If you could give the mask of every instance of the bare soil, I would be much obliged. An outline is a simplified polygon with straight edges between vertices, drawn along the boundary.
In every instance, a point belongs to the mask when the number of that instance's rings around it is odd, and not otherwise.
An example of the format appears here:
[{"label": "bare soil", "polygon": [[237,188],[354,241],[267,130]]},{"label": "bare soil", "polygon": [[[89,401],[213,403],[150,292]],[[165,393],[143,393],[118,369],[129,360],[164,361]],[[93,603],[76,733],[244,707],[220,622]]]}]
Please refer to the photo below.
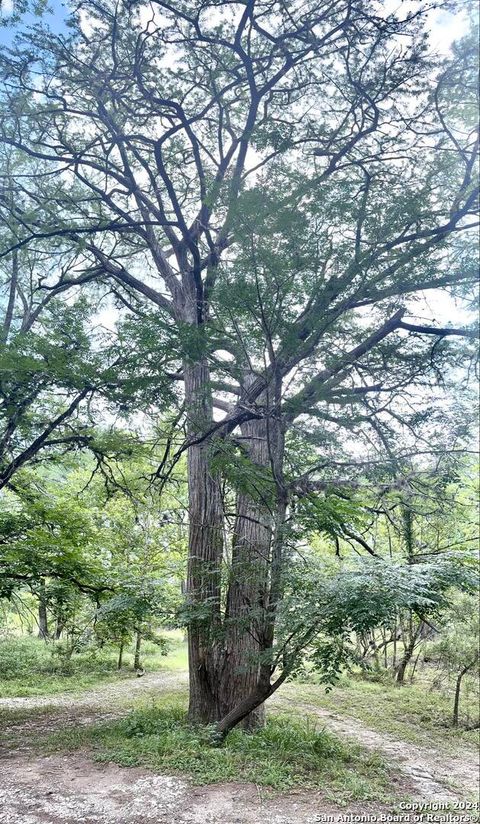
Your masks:
[{"label": "bare soil", "polygon": [[[137,768],[122,768],[112,764],[98,764],[91,761],[86,754],[77,753],[66,756],[33,757],[27,760],[19,756],[0,761],[2,784],[0,791],[0,824],[106,824],[217,824],[314,824],[326,813],[336,816],[341,810],[324,803],[320,793],[296,793],[268,798],[254,784],[227,783],[197,787],[190,786],[188,782],[175,776],[159,775]],[[349,807],[350,812],[363,812],[367,809],[379,810],[378,804]]]},{"label": "bare soil", "polygon": [[[34,736],[67,726],[89,724],[125,714],[127,705],[141,696],[153,696],[163,690],[173,689],[187,682],[183,673],[153,673],[141,678],[106,684],[81,695],[63,694],[39,698],[0,699],[0,710],[41,710],[25,717],[12,717],[6,729],[8,743],[0,753],[0,824],[143,824],[284,824],[317,824],[328,821],[346,821],[345,814],[360,815],[367,821],[381,821],[388,811],[384,805],[369,803],[353,804],[343,809],[327,802],[320,792],[295,791],[285,795],[271,794],[256,785],[233,782],[196,787],[178,776],[161,775],[142,769],[95,763],[86,752],[40,756],[32,749],[31,740]],[[272,710],[295,707],[295,712],[318,716],[328,729],[381,753],[394,768],[397,790],[423,801],[461,802],[473,794],[477,785],[478,765],[470,750],[456,760],[433,749],[427,750],[374,731],[353,719],[347,719],[308,704],[301,704],[280,694],[271,703]]]}]

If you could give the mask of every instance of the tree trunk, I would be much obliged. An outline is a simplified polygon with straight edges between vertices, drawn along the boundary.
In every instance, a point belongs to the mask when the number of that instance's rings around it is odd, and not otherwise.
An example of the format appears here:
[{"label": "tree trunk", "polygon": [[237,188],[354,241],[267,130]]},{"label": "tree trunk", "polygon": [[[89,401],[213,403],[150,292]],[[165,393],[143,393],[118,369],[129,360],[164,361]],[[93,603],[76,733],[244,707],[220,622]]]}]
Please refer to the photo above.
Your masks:
[{"label": "tree trunk", "polygon": [[371,655],[373,659],[375,671],[380,672],[380,661],[379,657],[378,646],[376,642],[375,633],[374,629],[371,632],[371,638],[369,646],[371,651]]},{"label": "tree trunk", "polygon": [[199,438],[200,442],[189,447],[188,452],[189,528],[189,550],[187,584],[187,603],[190,610],[188,640],[190,693],[189,702],[189,719],[193,722],[209,724],[220,718],[218,694],[220,641],[219,630],[221,621],[220,610],[221,567],[223,548],[223,514],[220,479],[210,469],[212,444],[210,440],[200,440],[212,424],[213,416],[208,365],[206,361],[193,363],[186,361],[184,367],[185,393],[188,437],[192,439]]},{"label": "tree trunk", "polygon": [[[286,519],[288,502],[288,495],[283,474],[284,448],[284,424],[279,415],[266,418],[267,423],[268,454],[273,478],[273,485],[270,506],[271,517],[269,535],[268,592],[259,596],[265,598],[259,643],[261,653],[269,653],[274,645],[277,611],[283,595],[283,573],[285,568],[287,547]],[[287,678],[296,660],[295,650],[287,654],[285,649],[280,674],[272,684],[270,679],[274,676],[275,664],[266,663],[265,654],[259,666],[256,683],[250,693],[245,695],[241,700],[232,702],[232,708],[221,720],[217,727],[217,735],[222,740],[233,727],[251,717]],[[275,389],[275,410],[278,409],[281,396],[281,381],[278,379]],[[266,581],[266,574],[262,580]]]},{"label": "tree trunk", "polygon": [[[184,363],[185,396],[189,439],[193,442],[188,451],[189,514],[190,526],[187,586],[187,604],[190,610],[188,639],[190,686],[189,719],[194,722],[208,724],[229,719],[225,727],[226,733],[234,725],[241,722],[250,729],[264,721],[263,696],[268,697],[268,691],[261,683],[259,652],[272,648],[277,601],[280,593],[282,542],[278,542],[276,557],[269,562],[273,513],[284,523],[285,503],[277,507],[274,500],[278,492],[277,484],[271,485],[271,501],[259,499],[254,488],[250,494],[239,494],[235,536],[232,549],[233,563],[224,624],[221,613],[221,568],[223,557],[223,511],[220,478],[210,469],[215,447],[214,440],[204,437],[214,423],[207,362]],[[270,449],[275,453],[277,474],[282,475],[284,446],[283,426],[267,417],[243,425],[242,430],[251,459],[263,469],[270,466]],[[268,572],[270,576],[270,591],[267,597]],[[267,432],[272,443],[267,445]]]},{"label": "tree trunk", "polygon": [[117,670],[120,670],[122,667],[123,657],[124,643],[123,639],[120,643],[119,648],[119,652],[117,664]]},{"label": "tree trunk", "polygon": [[476,663],[478,659],[478,654],[472,661],[465,666],[463,668],[458,675],[456,682],[453,711],[452,718],[452,722],[453,726],[458,726],[459,720],[459,705],[462,681],[464,676],[469,670],[473,668]]},{"label": "tree trunk", "polygon": [[384,651],[383,661],[384,669],[387,670],[388,668],[388,642],[386,638],[386,631],[384,631],[383,634]]},{"label": "tree trunk", "polygon": [[456,680],[452,721],[453,726],[458,726],[459,716],[459,705],[461,688],[461,684],[464,673],[463,669],[459,674]]},{"label": "tree trunk", "polygon": [[61,637],[64,628],[65,622],[59,617],[57,617],[55,632],[55,640],[59,640]]},{"label": "tree trunk", "polygon": [[392,668],[395,673],[397,663],[397,642],[398,638],[397,633],[397,618],[395,618],[394,628],[393,643],[393,649]]},{"label": "tree trunk", "polygon": [[408,629],[408,642],[404,644],[404,654],[397,667],[396,674],[396,683],[400,685],[403,684],[406,670],[414,652],[417,640],[422,630],[422,621],[415,630],[414,629],[412,613],[409,614]]},{"label": "tree trunk", "polygon": [[235,704],[228,714],[222,718],[220,722],[216,725],[216,733],[221,742],[235,726],[241,723],[255,712],[258,707],[263,706],[266,699],[270,697],[284,679],[282,676],[273,686],[270,683],[270,674],[269,672],[264,676],[260,675],[256,686],[249,694],[245,695],[243,699]]},{"label": "tree trunk", "polygon": [[413,683],[413,681],[415,673],[420,656],[421,653],[419,652],[416,657],[409,677],[410,683]]},{"label": "tree trunk", "polygon": [[[221,685],[221,705],[222,717],[229,713],[257,689],[260,670],[260,651],[264,625],[267,594],[267,574],[272,533],[271,514],[265,497],[268,493],[261,481],[253,478],[254,488],[250,494],[242,491],[237,494],[236,516],[232,548],[232,562],[225,617],[225,663]],[[262,418],[244,423],[240,428],[249,458],[264,472],[269,466],[269,455],[266,419]],[[244,729],[252,730],[264,724],[265,710],[263,703],[241,720]]]},{"label": "tree trunk", "polygon": [[42,579],[40,586],[38,597],[39,601],[38,608],[38,625],[39,629],[38,633],[38,637],[44,640],[48,640],[48,623],[45,590],[45,583]]},{"label": "tree trunk", "polygon": [[141,645],[142,637],[140,628],[137,628],[135,638],[134,663],[134,669],[139,670],[142,668],[140,659]]},{"label": "tree trunk", "polygon": [[414,643],[409,643],[406,648],[403,656],[397,667],[396,676],[396,684],[403,684],[405,675],[406,669],[413,655]]}]

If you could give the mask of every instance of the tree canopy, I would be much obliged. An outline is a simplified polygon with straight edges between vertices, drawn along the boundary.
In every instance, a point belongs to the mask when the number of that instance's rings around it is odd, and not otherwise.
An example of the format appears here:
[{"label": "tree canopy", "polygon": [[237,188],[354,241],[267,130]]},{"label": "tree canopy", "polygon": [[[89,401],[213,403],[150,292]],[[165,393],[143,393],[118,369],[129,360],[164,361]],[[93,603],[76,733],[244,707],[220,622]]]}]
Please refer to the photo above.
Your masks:
[{"label": "tree canopy", "polygon": [[[305,647],[321,633],[342,637],[391,620],[398,611],[434,607],[457,576],[457,559],[415,557],[407,520],[449,486],[471,447],[472,399],[469,387],[476,327],[468,322],[437,321],[430,304],[469,307],[476,282],[476,55],[472,34],[453,46],[450,57],[437,56],[427,42],[430,6],[422,2],[395,13],[373,0],[288,3],[278,0],[248,0],[223,6],[203,1],[102,2],[79,2],[64,34],[55,34],[40,22],[1,56],[2,217],[1,274],[8,296],[3,318],[2,438],[1,467],[4,486],[21,498],[21,470],[88,449],[109,489],[131,494],[120,463],[142,453],[141,482],[161,498],[188,486],[188,568],[183,616],[189,630],[190,719],[217,724],[220,737],[238,723],[259,724],[263,701],[293,672]],[[373,559],[324,581],[310,552],[307,573],[299,563],[299,552],[314,532],[330,536],[338,557],[345,542]],[[361,528],[372,517],[386,536],[398,529],[397,512],[402,512],[406,557],[396,565],[366,539]],[[38,505],[32,498],[11,518],[13,565]],[[301,614],[295,629],[288,622],[289,609]],[[59,535],[70,531],[57,517]],[[104,306],[109,326],[100,330]]]}]

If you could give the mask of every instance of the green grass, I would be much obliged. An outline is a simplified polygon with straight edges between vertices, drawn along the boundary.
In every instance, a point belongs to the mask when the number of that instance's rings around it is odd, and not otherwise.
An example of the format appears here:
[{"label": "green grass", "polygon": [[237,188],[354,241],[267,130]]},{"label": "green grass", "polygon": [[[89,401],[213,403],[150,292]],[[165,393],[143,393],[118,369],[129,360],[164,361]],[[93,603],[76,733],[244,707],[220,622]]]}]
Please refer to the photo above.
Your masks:
[{"label": "green grass", "polygon": [[264,729],[252,735],[237,729],[230,734],[222,747],[212,746],[209,731],[189,725],[186,717],[185,696],[179,692],[163,694],[156,703],[137,708],[124,719],[87,728],[68,729],[50,736],[41,746],[49,752],[89,748],[96,760],[116,763],[123,766],[144,766],[156,771],[186,775],[199,785],[230,780],[250,782],[277,790],[302,787],[320,789],[325,798],[340,804],[361,800],[392,801],[391,778],[381,758],[352,743],[342,742],[313,721],[296,719],[279,714],[269,718]]},{"label": "green grass", "polygon": [[[430,684],[427,680],[397,688],[391,681],[375,681],[356,676],[343,676],[337,686],[327,694],[323,686],[295,682],[288,685],[282,690],[282,694],[299,702],[327,709],[340,715],[359,719],[372,729],[392,734],[400,739],[428,747],[436,746],[446,750],[455,750],[460,745],[475,745],[478,741],[478,731],[467,731],[461,728],[453,728],[450,723],[452,703],[452,695],[448,692],[430,689]],[[472,689],[469,694],[467,690],[462,698],[461,711],[472,719],[478,716],[478,701]]]},{"label": "green grass", "polygon": [[183,634],[178,631],[172,630],[161,633],[169,640],[170,646],[169,653],[165,656],[158,655],[158,648],[152,649],[154,645],[150,644],[145,644],[146,655],[144,657],[144,661],[147,671],[167,670],[170,671],[186,671],[188,667],[188,662],[187,643],[183,639]]},{"label": "green grass", "polygon": [[[58,654],[59,646],[53,642],[46,643],[36,638],[24,637],[0,641],[0,698],[40,696],[54,695],[63,692],[81,692],[92,688],[100,684],[124,679],[133,676],[133,649],[127,649],[124,654],[124,662],[121,671],[117,670],[117,650],[111,647],[91,648],[76,654],[67,662]],[[157,645],[146,641],[143,646],[142,662],[148,672],[161,670],[178,671],[185,669],[187,664],[186,647],[182,640],[181,634],[175,631],[167,631],[162,634],[169,640],[169,651],[167,655],[162,655]]]}]

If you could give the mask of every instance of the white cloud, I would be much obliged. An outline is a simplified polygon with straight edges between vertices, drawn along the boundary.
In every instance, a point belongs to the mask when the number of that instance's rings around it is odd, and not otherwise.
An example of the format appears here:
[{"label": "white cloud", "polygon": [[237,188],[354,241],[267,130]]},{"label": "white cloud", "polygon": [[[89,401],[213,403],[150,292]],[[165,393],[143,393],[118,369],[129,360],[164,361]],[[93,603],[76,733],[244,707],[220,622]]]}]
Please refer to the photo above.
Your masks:
[{"label": "white cloud", "polygon": [[5,16],[10,15],[13,11],[13,0],[0,0],[0,16]]},{"label": "white cloud", "polygon": [[430,23],[430,42],[432,46],[442,54],[448,55],[453,42],[459,40],[467,33],[469,26],[469,17],[466,11],[454,13],[438,9],[432,12]]}]

